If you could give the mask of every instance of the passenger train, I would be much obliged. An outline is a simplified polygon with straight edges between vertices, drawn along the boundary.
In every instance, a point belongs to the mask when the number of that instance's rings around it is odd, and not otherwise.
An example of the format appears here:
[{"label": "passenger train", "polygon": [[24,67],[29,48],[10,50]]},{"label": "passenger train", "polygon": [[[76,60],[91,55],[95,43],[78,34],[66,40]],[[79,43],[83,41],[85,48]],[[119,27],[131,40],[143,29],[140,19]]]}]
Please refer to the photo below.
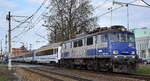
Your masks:
[{"label": "passenger train", "polygon": [[83,68],[95,70],[100,71],[122,72],[127,73],[136,70],[138,57],[136,53],[136,50],[134,33],[131,32],[126,29],[125,27],[121,26],[113,26],[109,28],[100,28],[96,30],[93,31],[95,32],[89,32],[89,34],[77,37],[74,39],[69,40],[64,42],[55,44],[55,43],[50,46],[48,46],[44,48],[39,49],[34,52],[33,52],[28,55],[28,54],[12,57],[13,61],[23,61],[27,62],[44,63],[55,63],[59,65],[64,67],[77,68]]},{"label": "passenger train", "polygon": [[56,43],[54,44],[42,47],[34,51],[26,53],[27,54],[19,55],[11,57],[12,61],[16,62],[20,62],[35,63],[48,63],[53,64],[58,63],[61,57],[61,48],[60,43]]}]

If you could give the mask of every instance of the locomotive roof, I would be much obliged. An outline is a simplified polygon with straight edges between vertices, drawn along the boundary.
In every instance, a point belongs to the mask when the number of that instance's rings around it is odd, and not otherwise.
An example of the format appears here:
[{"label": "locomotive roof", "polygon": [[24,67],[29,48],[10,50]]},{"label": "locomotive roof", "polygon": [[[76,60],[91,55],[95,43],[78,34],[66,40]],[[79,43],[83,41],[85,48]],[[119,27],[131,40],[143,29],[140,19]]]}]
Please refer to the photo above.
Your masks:
[{"label": "locomotive roof", "polygon": [[[83,35],[79,37],[76,37],[76,38],[63,42],[65,43],[76,40],[81,39],[83,38],[92,36],[100,34],[109,33],[113,33],[114,32],[115,33],[116,32],[129,33],[133,34],[134,33],[129,31],[124,27],[120,27],[120,25],[119,28],[111,28],[114,27],[118,27],[118,26],[112,26],[112,27],[107,29],[107,30],[100,31],[92,33],[90,33]],[[120,29],[123,28],[124,28],[124,30]],[[106,27],[105,26],[105,28],[106,28]]]}]

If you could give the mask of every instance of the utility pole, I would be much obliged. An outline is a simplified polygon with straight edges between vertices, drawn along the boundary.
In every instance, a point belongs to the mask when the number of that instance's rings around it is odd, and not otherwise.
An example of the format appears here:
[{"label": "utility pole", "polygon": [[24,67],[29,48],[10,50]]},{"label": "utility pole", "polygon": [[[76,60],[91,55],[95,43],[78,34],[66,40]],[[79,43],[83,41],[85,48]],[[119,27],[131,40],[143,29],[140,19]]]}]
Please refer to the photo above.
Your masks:
[{"label": "utility pole", "polygon": [[5,53],[6,55],[8,50],[7,49],[7,35],[6,33],[5,40]]},{"label": "utility pole", "polygon": [[113,4],[121,5],[122,6],[126,6],[127,8],[127,26],[129,31],[130,27],[129,16],[129,5],[140,7],[150,8],[150,5],[144,1],[142,0],[142,2],[143,2],[147,5],[145,6],[146,5],[133,4],[132,3],[134,2],[129,3],[121,2],[113,1]]},{"label": "utility pole", "polygon": [[130,29],[130,25],[129,16],[129,5],[128,4],[126,5],[127,9],[127,25],[128,31]]},{"label": "utility pole", "polygon": [[32,44],[30,44],[30,54],[32,50]]},{"label": "utility pole", "polygon": [[9,23],[8,36],[8,43],[9,47],[8,45],[9,50],[8,48],[9,53],[8,58],[8,68],[10,71],[12,66],[11,65],[11,12],[9,10],[7,17],[6,15],[6,19],[7,19]]},{"label": "utility pole", "polygon": [[0,42],[1,46],[1,50],[0,51],[1,51],[1,55],[3,55],[3,51],[2,40]]}]

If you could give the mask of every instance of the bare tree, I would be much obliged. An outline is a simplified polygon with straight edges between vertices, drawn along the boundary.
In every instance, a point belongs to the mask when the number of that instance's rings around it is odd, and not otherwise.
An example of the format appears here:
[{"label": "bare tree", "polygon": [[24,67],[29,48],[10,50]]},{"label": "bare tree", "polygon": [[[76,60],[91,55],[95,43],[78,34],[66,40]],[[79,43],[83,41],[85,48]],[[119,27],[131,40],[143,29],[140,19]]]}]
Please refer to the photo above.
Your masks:
[{"label": "bare tree", "polygon": [[94,9],[93,9],[92,5],[91,5],[89,0],[58,0],[51,0],[51,8],[49,8],[49,13],[47,18],[48,18],[46,22],[47,24],[47,28],[50,32],[49,37],[51,40],[52,41],[58,42],[68,40],[76,37],[76,34],[86,33],[88,31],[96,25],[97,25],[96,22],[97,19],[93,17],[92,17]]}]

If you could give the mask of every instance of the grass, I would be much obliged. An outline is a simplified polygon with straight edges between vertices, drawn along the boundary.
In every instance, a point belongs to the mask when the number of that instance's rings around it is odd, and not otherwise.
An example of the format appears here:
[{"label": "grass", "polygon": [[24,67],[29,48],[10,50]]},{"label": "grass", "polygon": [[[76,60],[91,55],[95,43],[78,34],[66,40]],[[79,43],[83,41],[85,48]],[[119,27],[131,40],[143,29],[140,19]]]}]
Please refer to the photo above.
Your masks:
[{"label": "grass", "polygon": [[3,75],[4,76],[0,76],[0,81],[8,81],[8,77]]},{"label": "grass", "polygon": [[13,73],[13,71],[9,71],[7,66],[0,65],[0,81],[13,81],[11,80],[15,79]]},{"label": "grass", "polygon": [[140,65],[136,72],[134,73],[137,74],[150,75],[150,65]]}]

